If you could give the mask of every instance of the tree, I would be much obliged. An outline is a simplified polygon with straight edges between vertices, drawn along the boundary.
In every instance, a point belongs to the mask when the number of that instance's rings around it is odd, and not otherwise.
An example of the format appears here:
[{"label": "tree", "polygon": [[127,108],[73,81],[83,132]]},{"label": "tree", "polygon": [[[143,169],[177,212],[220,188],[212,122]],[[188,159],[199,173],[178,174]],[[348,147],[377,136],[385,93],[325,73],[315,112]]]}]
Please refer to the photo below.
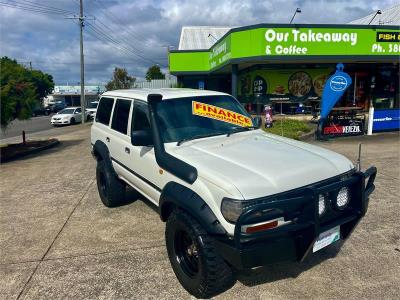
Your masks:
[{"label": "tree", "polygon": [[5,128],[12,120],[17,119],[23,120],[28,119],[32,116],[32,112],[40,103],[40,99],[48,95],[54,88],[54,84],[52,76],[37,70],[30,70],[19,64],[18,62],[7,57],[2,57],[0,63],[0,93],[1,127]]},{"label": "tree", "polygon": [[146,73],[146,75],[145,77],[147,81],[150,81],[154,79],[165,79],[165,74],[161,72],[160,66],[156,65],[150,66]]},{"label": "tree", "polygon": [[105,87],[107,91],[119,89],[128,89],[133,87],[136,80],[136,78],[135,77],[129,76],[127,70],[124,68],[120,68],[116,67],[114,70],[113,76],[111,80],[105,86]]}]

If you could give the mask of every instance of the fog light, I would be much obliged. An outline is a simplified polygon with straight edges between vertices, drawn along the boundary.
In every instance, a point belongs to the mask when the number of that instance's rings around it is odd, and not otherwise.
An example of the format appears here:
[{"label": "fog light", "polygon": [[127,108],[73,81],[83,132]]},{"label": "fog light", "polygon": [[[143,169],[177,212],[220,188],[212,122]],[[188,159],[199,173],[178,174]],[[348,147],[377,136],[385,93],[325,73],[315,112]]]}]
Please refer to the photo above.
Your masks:
[{"label": "fog light", "polygon": [[325,196],[322,194],[320,194],[319,197],[318,210],[319,216],[323,215],[325,213],[326,209],[326,205]]},{"label": "fog light", "polygon": [[350,198],[350,191],[348,187],[342,187],[339,191],[337,196],[336,203],[336,204],[339,209],[343,209],[344,208],[348,205]]}]

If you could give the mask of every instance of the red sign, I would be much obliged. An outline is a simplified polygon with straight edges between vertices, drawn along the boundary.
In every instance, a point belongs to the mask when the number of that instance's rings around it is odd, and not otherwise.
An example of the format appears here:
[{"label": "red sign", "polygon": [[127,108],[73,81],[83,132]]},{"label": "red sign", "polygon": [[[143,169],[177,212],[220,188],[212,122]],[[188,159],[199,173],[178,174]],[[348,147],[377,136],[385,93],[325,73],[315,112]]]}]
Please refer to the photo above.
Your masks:
[{"label": "red sign", "polygon": [[323,130],[323,134],[328,135],[336,135],[355,134],[360,134],[362,133],[360,125],[347,125],[345,126],[341,125],[337,125],[331,124],[331,125],[324,128]]}]

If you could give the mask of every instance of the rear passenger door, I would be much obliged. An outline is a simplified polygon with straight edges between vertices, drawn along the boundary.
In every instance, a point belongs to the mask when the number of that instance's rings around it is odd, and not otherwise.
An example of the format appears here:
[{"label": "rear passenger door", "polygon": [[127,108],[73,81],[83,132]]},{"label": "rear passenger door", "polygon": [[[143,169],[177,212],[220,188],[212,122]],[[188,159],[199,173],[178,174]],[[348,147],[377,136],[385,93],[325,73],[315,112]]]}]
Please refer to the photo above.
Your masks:
[{"label": "rear passenger door", "polygon": [[128,168],[126,167],[131,159],[131,150],[129,130],[130,128],[129,119],[130,113],[131,115],[132,100],[128,99],[116,99],[114,107],[112,116],[111,125],[110,125],[112,134],[109,138],[109,149],[113,166],[119,176],[123,178],[128,181],[130,176]]},{"label": "rear passenger door", "polygon": [[82,120],[81,108],[77,108],[74,113],[74,117],[76,121],[77,122],[81,122]]}]

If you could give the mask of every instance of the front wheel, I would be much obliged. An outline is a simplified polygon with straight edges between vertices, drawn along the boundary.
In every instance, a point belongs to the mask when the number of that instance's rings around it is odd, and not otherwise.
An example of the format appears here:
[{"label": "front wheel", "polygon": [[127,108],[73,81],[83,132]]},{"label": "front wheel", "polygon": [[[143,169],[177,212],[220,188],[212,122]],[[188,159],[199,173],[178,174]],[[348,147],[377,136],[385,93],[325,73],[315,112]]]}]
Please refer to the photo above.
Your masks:
[{"label": "front wheel", "polygon": [[75,118],[71,118],[70,123],[72,125],[76,124],[75,123]]},{"label": "front wheel", "polygon": [[97,184],[100,197],[103,204],[108,207],[115,207],[120,205],[125,202],[126,187],[125,183],[118,178],[111,172],[110,167],[106,164],[104,160],[102,160],[97,162],[96,175]]},{"label": "front wheel", "polygon": [[202,226],[187,212],[178,209],[172,212],[167,222],[165,231],[167,251],[173,270],[181,284],[189,293],[198,298],[209,298],[227,290],[232,287],[235,281],[232,269],[216,251],[213,238],[209,236]]}]

